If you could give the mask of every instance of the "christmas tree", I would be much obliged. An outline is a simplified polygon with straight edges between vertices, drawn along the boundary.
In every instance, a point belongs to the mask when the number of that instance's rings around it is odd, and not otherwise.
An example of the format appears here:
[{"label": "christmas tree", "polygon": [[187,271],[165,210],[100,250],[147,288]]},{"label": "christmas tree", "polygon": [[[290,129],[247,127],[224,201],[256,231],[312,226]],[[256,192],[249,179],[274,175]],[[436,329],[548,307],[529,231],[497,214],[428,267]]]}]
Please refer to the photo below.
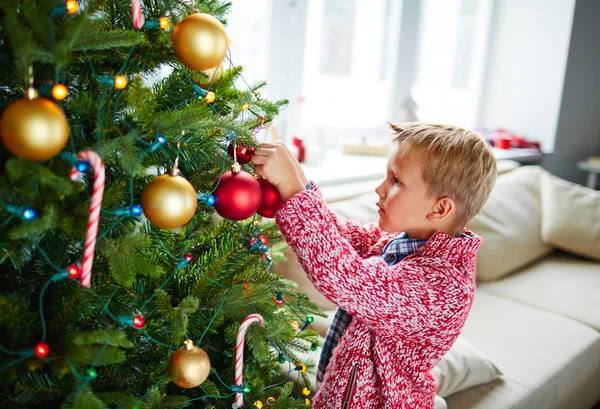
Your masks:
[{"label": "christmas tree", "polygon": [[[289,408],[310,406],[310,390],[296,391],[288,378],[292,374],[306,377],[307,365],[298,357],[316,349],[317,335],[309,326],[318,308],[290,284],[271,270],[285,246],[271,218],[279,203],[271,185],[253,177],[249,158],[257,144],[256,134],[267,127],[286,101],[269,102],[259,95],[264,82],[249,86],[243,80],[241,67],[233,64],[224,20],[230,4],[219,1],[127,0],[2,0],[0,7],[0,137],[0,279],[0,406],[14,408],[124,408],[241,407]],[[171,74],[148,85],[143,84],[163,67],[173,67]]]}]

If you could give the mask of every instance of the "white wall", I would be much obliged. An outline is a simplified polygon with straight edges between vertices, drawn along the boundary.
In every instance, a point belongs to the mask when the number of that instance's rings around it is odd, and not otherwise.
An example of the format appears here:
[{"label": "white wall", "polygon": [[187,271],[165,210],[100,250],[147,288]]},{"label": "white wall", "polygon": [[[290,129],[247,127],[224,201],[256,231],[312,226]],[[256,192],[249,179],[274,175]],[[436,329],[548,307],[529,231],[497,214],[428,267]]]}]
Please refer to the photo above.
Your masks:
[{"label": "white wall", "polygon": [[489,42],[489,52],[483,84],[479,125],[486,128],[504,128],[516,133],[542,142],[542,147],[547,151],[553,150],[562,95],[575,4],[575,0],[495,0]]},{"label": "white wall", "polygon": [[569,49],[569,54],[564,83],[560,112],[558,120],[554,153],[544,160],[543,166],[555,175],[575,182],[584,183],[586,177],[586,173],[576,168],[577,161],[583,160],[590,156],[600,155],[600,49],[600,25],[598,21],[600,14],[600,0],[577,0]]}]

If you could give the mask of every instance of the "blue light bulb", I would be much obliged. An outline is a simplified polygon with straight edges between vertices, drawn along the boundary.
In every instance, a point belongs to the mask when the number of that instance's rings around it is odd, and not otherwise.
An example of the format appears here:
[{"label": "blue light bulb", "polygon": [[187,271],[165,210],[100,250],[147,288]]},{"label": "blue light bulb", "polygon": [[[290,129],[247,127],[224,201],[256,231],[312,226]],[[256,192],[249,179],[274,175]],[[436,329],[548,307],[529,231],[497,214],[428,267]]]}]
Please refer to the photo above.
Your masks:
[{"label": "blue light bulb", "polygon": [[36,217],[36,213],[34,209],[30,208],[27,208],[23,210],[22,217],[26,220],[31,220],[35,218]]},{"label": "blue light bulb", "polygon": [[89,164],[87,161],[83,161],[81,160],[77,162],[76,166],[79,172],[84,173],[88,171],[89,169]]},{"label": "blue light bulb", "polygon": [[214,196],[210,195],[211,196],[208,196],[207,200],[207,204],[210,206],[214,206],[214,205],[216,202],[216,198]]},{"label": "blue light bulb", "polygon": [[142,213],[142,209],[141,205],[137,204],[135,205],[133,205],[130,210],[130,214],[135,217],[137,217],[141,215]]},{"label": "blue light bulb", "polygon": [[165,144],[167,140],[166,136],[159,134],[156,139],[157,142],[163,145]]}]

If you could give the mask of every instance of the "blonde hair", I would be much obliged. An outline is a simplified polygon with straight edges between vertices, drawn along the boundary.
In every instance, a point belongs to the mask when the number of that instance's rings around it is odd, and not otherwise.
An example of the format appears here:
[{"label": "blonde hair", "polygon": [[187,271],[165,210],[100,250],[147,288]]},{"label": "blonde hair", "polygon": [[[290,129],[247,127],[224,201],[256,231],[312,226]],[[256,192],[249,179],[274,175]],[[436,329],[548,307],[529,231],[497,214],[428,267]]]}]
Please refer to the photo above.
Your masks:
[{"label": "blonde hair", "polygon": [[394,133],[394,142],[398,144],[399,159],[415,151],[423,154],[424,166],[422,172],[422,177],[427,187],[427,196],[436,198],[445,197],[451,198],[456,203],[456,213],[453,226],[455,232],[461,232],[466,224],[479,213],[491,193],[497,174],[496,160],[488,143],[480,136],[469,130],[449,125],[418,123],[389,124]]}]

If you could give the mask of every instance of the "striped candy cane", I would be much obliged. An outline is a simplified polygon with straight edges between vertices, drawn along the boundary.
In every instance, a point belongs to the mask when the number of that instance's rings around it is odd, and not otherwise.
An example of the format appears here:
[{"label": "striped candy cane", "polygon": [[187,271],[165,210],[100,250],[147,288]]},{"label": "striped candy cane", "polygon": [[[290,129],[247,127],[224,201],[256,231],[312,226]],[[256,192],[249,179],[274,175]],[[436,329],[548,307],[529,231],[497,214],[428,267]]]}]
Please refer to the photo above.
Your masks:
[{"label": "striped candy cane", "polygon": [[[243,385],[243,362],[244,346],[245,334],[249,326],[254,323],[259,323],[264,327],[265,322],[263,317],[259,314],[251,314],[243,320],[238,331],[236,345],[235,370],[235,377],[236,385],[242,387]],[[236,395],[236,401],[233,407],[235,408],[239,408],[243,407],[244,401],[244,394],[239,391]]]},{"label": "striped candy cane", "polygon": [[[94,179],[93,188],[90,205],[90,210],[86,235],[84,253],[81,271],[81,283],[84,287],[89,288],[91,283],[91,273],[93,262],[102,200],[105,182],[105,171],[103,162],[96,152],[87,150],[79,153],[78,158],[83,161],[87,161],[94,168]],[[73,167],[70,172],[70,176],[73,181],[78,180],[81,174],[77,168]]]},{"label": "striped candy cane", "polygon": [[141,4],[140,0],[132,0],[131,4],[132,12],[132,18],[133,24],[136,29],[140,29],[144,26],[145,20],[142,11]]}]

